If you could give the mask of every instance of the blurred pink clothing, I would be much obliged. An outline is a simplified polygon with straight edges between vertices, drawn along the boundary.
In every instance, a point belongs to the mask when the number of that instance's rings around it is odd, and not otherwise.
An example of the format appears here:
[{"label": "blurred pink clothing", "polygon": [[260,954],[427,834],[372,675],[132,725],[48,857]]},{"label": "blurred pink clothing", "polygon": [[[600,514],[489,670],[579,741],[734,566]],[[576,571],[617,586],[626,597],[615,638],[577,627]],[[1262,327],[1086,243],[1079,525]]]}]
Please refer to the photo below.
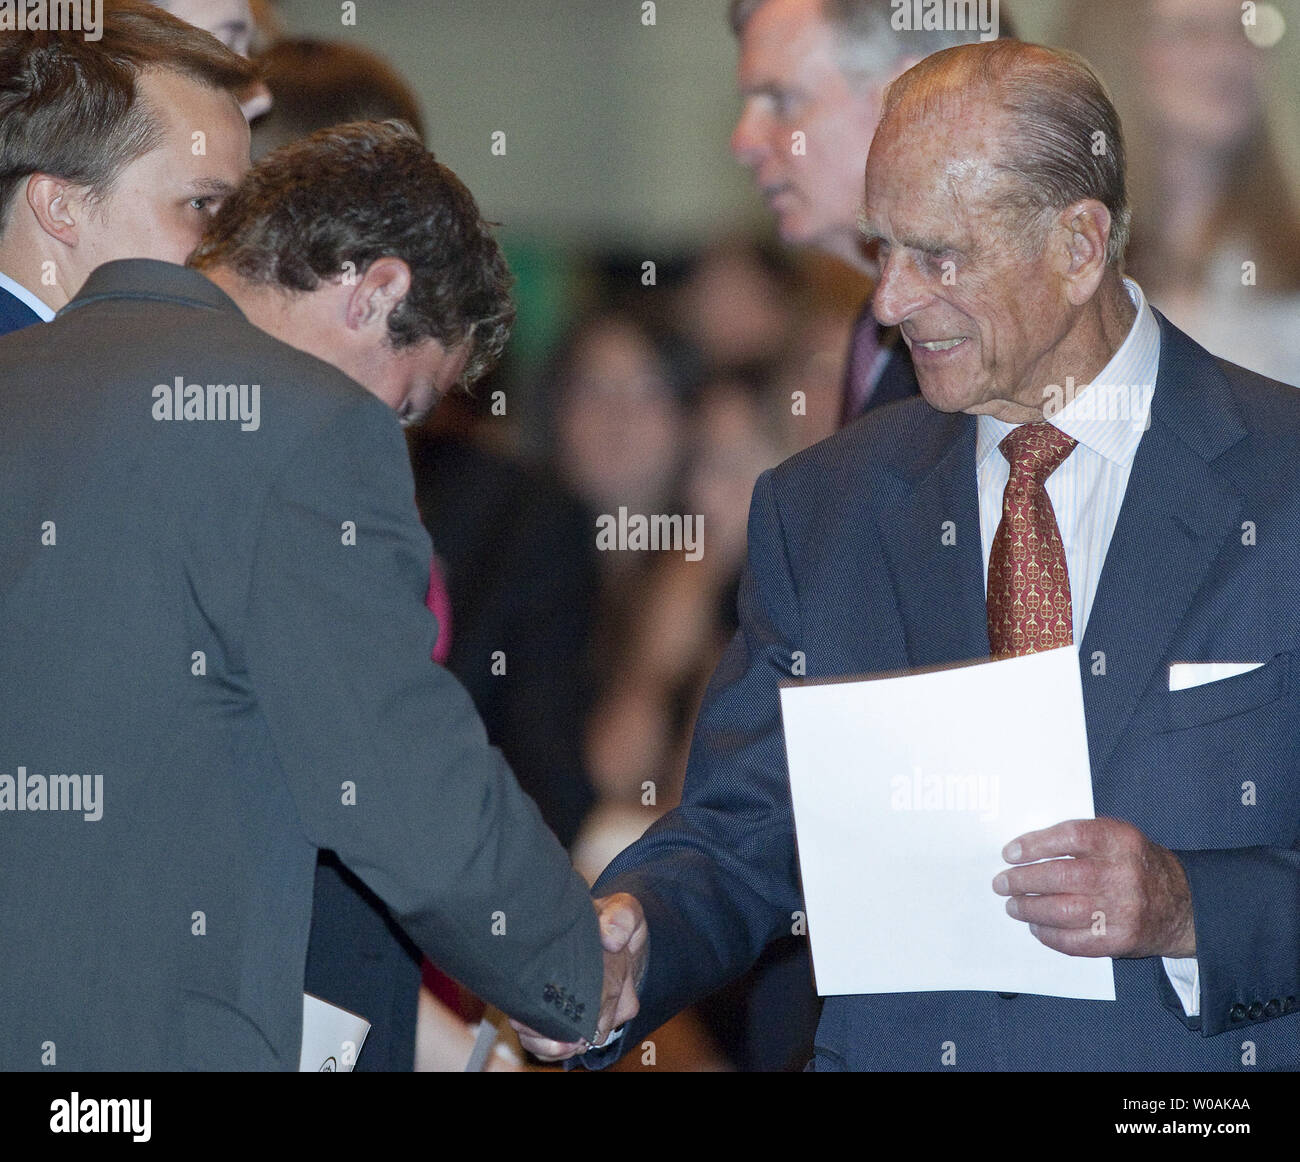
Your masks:
[{"label": "blurred pink clothing", "polygon": [[426,597],[426,606],[436,617],[439,628],[437,639],[431,656],[433,661],[444,665],[450,653],[451,641],[451,602],[443,574],[436,556],[431,559],[429,585]]}]

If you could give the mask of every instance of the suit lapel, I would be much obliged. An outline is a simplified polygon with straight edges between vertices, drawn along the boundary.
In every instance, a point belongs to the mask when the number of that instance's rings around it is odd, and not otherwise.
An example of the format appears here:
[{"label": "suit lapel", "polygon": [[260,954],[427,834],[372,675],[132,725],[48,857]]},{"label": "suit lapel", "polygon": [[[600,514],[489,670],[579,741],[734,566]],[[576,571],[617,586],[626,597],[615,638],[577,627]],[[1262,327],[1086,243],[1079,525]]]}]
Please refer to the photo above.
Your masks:
[{"label": "suit lapel", "polygon": [[898,479],[896,498],[880,511],[877,518],[883,550],[892,573],[911,666],[926,667],[988,656],[982,553],[975,468],[975,420],[971,416],[935,413],[925,426],[916,444],[894,450],[893,464],[886,465]]},{"label": "suit lapel", "polygon": [[1212,461],[1247,434],[1227,383],[1210,356],[1161,318],[1162,346],[1150,427],[1140,442],[1085,631],[1080,658],[1093,778],[1099,777],[1142,697],[1166,659],[1177,629],[1227,537],[1238,533],[1242,497],[1214,468]]},{"label": "suit lapel", "polygon": [[[1151,426],[1140,442],[1079,652],[1093,776],[1100,775],[1143,694],[1167,658],[1174,635],[1228,537],[1240,534],[1241,495],[1213,463],[1247,434],[1227,381],[1210,355],[1158,315],[1163,336]],[[975,465],[975,420],[971,416],[930,413],[915,444],[889,450],[885,465],[896,486],[876,514],[881,546],[891,572],[911,666],[919,668],[988,657],[982,550]],[[950,520],[957,543],[945,546],[941,533]],[[1104,656],[1104,673],[1094,673],[1099,654]]]}]

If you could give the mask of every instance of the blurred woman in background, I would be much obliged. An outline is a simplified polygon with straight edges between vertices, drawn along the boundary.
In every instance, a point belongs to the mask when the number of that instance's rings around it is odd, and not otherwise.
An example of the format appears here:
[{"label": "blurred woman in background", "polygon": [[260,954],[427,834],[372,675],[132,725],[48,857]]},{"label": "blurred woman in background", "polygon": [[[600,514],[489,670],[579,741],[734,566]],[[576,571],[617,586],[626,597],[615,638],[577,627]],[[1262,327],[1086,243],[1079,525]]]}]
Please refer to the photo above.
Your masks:
[{"label": "blurred woman in background", "polygon": [[1215,354],[1288,383],[1300,384],[1300,200],[1294,171],[1297,140],[1294,76],[1276,45],[1286,24],[1278,8],[1266,3],[1244,6],[1235,0],[1092,0],[1071,5],[1062,42],[1090,59],[1111,88],[1125,125],[1134,226],[1125,269],[1141,284],[1153,305]]}]

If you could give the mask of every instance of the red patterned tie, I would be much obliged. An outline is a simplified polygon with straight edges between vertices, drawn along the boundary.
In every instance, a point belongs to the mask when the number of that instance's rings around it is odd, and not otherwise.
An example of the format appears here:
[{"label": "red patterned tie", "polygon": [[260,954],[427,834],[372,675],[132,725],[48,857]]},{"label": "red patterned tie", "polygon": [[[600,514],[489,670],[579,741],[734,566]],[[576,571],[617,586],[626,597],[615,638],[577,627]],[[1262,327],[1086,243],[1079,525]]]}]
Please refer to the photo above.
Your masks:
[{"label": "red patterned tie", "polygon": [[1017,426],[998,445],[1011,467],[1003,498],[1002,516],[991,546],[987,590],[987,616],[990,647],[993,657],[1024,655],[1067,645],[1073,641],[1071,596],[1064,548],[1052,505],[1045,488],[1046,480],[1074,449],[1076,441],[1046,422]]}]

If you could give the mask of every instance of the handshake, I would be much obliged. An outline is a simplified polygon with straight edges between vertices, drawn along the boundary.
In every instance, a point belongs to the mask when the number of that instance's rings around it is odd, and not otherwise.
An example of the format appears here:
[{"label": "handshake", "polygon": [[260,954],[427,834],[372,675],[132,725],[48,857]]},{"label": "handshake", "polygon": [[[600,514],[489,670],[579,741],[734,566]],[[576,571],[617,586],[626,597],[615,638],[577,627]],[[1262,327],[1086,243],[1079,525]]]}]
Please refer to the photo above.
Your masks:
[{"label": "handshake", "polygon": [[523,1047],[543,1061],[562,1061],[604,1044],[612,1031],[634,1017],[639,1009],[637,991],[644,980],[649,948],[649,934],[643,910],[638,900],[630,894],[620,893],[594,901],[599,920],[600,936],[604,957],[602,999],[595,1045],[586,1041],[560,1042],[552,1040],[512,1019],[510,1023],[518,1034]]}]

